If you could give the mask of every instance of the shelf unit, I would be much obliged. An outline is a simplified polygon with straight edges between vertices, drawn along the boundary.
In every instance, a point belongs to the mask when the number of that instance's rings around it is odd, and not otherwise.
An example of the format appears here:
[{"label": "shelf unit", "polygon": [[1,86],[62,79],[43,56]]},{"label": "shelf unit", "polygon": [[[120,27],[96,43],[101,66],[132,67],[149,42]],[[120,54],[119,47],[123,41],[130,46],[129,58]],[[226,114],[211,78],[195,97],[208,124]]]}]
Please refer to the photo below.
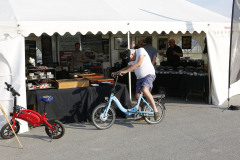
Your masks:
[{"label": "shelf unit", "polygon": [[31,68],[26,70],[26,75],[27,79],[26,80],[26,84],[27,90],[32,90],[45,89],[56,88],[56,69],[54,68],[49,68],[41,69]]}]

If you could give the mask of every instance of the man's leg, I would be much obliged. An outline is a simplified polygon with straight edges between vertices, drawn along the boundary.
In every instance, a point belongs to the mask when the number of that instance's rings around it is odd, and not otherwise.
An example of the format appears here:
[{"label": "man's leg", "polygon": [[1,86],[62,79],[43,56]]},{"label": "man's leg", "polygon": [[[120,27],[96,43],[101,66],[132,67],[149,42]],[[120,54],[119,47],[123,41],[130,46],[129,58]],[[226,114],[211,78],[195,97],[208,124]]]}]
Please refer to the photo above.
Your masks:
[{"label": "man's leg", "polygon": [[152,107],[154,111],[154,112],[158,112],[157,108],[156,107],[155,102],[153,98],[151,93],[147,87],[143,86],[142,89],[143,92],[146,96],[148,101]]},{"label": "man's leg", "polygon": [[143,92],[146,96],[148,101],[152,107],[154,111],[154,118],[156,121],[160,120],[160,115],[156,107],[155,102],[150,91],[147,87],[143,86],[142,89]]},{"label": "man's leg", "polygon": [[136,100],[138,100],[140,93],[136,93]]}]

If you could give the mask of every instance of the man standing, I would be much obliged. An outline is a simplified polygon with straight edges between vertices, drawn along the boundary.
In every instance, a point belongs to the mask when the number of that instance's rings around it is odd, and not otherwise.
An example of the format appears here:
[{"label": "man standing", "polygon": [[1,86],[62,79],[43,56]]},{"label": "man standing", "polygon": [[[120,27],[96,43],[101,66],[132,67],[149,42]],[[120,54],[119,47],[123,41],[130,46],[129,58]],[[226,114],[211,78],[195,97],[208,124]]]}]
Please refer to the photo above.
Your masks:
[{"label": "man standing", "polygon": [[75,43],[75,50],[72,54],[71,59],[71,71],[81,71],[79,70],[83,69],[83,63],[86,62],[86,58],[85,53],[84,51],[80,51],[80,43]]},{"label": "man standing", "polygon": [[180,57],[182,57],[183,56],[182,49],[178,46],[175,44],[175,40],[174,39],[170,39],[169,42],[169,48],[167,50],[166,54],[164,54],[160,52],[159,55],[162,56],[167,57],[167,62],[169,66],[177,67],[177,66],[180,61]]},{"label": "man standing", "polygon": [[154,118],[155,120],[159,120],[160,118],[160,116],[155,104],[153,97],[150,91],[152,89],[153,85],[153,81],[154,81],[156,77],[155,74],[155,70],[151,62],[150,58],[148,54],[144,48],[141,48],[137,49],[127,49],[127,50],[123,52],[123,57],[130,59],[130,63],[129,61],[128,66],[116,72],[111,73],[114,74],[116,74],[122,76],[127,73],[133,71],[134,71],[137,78],[136,89],[136,98],[137,100],[139,96],[142,90],[143,94],[144,93],[147,98],[148,101],[152,107],[154,111]]},{"label": "man standing", "polygon": [[151,60],[152,64],[154,67],[155,68],[156,67],[156,63],[157,51],[153,46],[152,48],[152,38],[150,37],[146,37],[145,41],[146,45],[143,47],[147,52]]}]

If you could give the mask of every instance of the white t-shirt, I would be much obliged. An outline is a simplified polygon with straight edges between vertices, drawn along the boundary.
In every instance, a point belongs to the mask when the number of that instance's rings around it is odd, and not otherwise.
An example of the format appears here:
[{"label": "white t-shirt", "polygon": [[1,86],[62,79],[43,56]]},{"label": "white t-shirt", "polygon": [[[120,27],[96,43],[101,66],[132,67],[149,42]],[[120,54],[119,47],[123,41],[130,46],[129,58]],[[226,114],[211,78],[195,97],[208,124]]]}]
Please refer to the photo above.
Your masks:
[{"label": "white t-shirt", "polygon": [[139,79],[144,78],[146,76],[150,74],[155,75],[155,70],[153,66],[150,58],[148,54],[144,48],[138,48],[140,49],[136,49],[136,57],[135,61],[131,61],[127,64],[129,65],[133,65],[137,63],[139,59],[140,55],[144,55],[144,58],[142,63],[140,67],[134,70],[135,74],[138,80]]}]

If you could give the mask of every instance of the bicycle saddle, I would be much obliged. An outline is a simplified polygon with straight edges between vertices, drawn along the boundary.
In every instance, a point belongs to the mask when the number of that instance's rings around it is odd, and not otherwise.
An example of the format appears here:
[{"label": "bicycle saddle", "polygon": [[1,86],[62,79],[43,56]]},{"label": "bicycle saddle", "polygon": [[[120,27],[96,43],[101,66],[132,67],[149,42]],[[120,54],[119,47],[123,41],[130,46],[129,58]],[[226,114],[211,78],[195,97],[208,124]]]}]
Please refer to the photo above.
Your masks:
[{"label": "bicycle saddle", "polygon": [[42,101],[46,103],[50,103],[53,99],[53,97],[51,96],[39,96],[38,99],[40,101]]}]

